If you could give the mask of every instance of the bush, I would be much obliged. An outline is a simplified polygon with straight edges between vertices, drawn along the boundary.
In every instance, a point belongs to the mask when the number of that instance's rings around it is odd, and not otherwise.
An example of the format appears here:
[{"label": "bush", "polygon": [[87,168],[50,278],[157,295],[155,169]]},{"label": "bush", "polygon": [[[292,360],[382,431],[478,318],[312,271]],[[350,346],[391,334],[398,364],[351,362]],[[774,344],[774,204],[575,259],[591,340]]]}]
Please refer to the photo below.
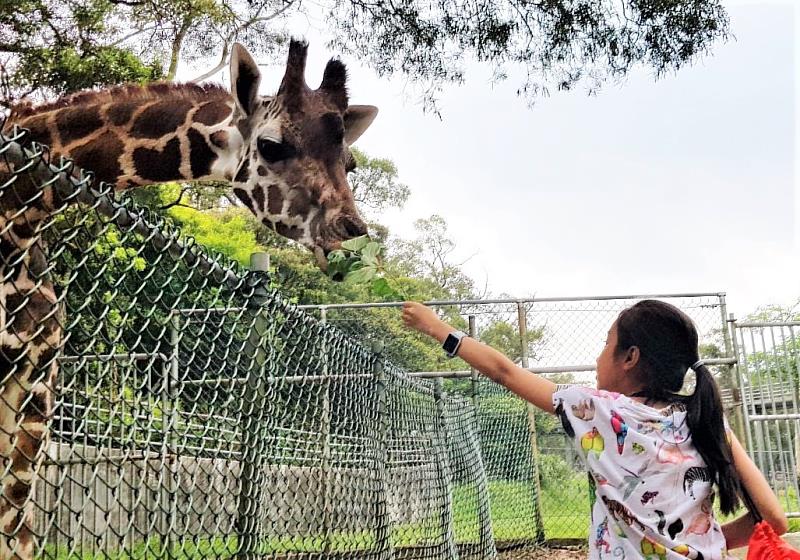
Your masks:
[{"label": "bush", "polygon": [[557,455],[543,454],[539,458],[540,479],[544,488],[561,485],[566,481],[568,481],[575,477],[576,473],[567,461]]}]

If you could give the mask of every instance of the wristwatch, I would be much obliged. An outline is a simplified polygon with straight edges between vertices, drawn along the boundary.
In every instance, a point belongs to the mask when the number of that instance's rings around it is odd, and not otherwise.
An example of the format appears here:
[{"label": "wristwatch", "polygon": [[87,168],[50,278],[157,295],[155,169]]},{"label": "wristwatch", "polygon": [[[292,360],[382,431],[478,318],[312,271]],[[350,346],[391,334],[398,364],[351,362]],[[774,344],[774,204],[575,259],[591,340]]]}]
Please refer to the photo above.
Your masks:
[{"label": "wristwatch", "polygon": [[456,355],[461,344],[462,339],[468,336],[467,334],[461,331],[454,331],[448,335],[442,345],[443,349],[449,358],[454,358]]}]

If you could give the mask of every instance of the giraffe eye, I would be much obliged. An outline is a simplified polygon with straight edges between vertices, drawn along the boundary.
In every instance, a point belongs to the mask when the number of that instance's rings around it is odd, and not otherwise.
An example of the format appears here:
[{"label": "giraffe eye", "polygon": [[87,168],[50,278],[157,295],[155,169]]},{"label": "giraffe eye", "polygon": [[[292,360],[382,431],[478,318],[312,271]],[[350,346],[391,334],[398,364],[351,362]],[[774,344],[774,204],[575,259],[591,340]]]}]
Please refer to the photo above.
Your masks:
[{"label": "giraffe eye", "polygon": [[257,144],[258,150],[262,157],[269,163],[279,162],[295,156],[296,152],[295,148],[286,142],[278,142],[271,140],[259,138]]}]

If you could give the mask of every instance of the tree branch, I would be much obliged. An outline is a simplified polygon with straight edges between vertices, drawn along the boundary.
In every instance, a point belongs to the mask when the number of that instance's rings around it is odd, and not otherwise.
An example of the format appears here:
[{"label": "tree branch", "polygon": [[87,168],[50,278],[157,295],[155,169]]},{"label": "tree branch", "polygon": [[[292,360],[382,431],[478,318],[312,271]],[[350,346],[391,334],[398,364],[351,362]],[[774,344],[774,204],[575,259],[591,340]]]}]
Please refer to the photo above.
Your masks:
[{"label": "tree branch", "polygon": [[186,186],[182,187],[181,191],[176,200],[168,204],[159,207],[158,209],[164,211],[162,210],[167,210],[173,207],[191,207],[184,204],[181,201],[186,193],[190,191],[190,186]]},{"label": "tree branch", "polygon": [[294,4],[295,0],[287,0],[283,7],[269,16],[257,17],[251,19],[243,23],[237,27],[224,39],[222,53],[219,62],[215,67],[190,81],[195,82],[199,82],[207,79],[225,68],[229,54],[231,42],[235,39],[238,34],[253,25],[259,23],[269,21],[278,17],[284,13]]},{"label": "tree branch", "polygon": [[158,29],[159,25],[155,25],[148,27],[144,27],[133,32],[113,42],[108,46],[114,47],[118,46],[128,40],[140,34],[150,31]]}]

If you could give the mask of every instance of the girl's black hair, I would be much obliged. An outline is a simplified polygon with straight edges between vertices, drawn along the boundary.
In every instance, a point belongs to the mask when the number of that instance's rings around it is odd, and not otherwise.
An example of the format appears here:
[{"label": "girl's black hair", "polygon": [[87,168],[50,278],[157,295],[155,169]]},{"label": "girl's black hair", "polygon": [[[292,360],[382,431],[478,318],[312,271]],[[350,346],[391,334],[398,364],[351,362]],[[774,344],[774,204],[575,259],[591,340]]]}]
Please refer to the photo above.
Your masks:
[{"label": "girl's black hair", "polygon": [[695,367],[696,381],[694,393],[689,396],[676,395],[683,385],[685,376],[690,367],[699,360],[698,335],[695,325],[687,315],[673,305],[658,300],[644,300],[621,312],[616,322],[617,334],[617,352],[624,352],[634,346],[638,347],[640,355],[638,371],[646,388],[638,394],[652,400],[685,403],[687,410],[687,422],[693,443],[709,469],[710,479],[717,483],[721,510],[726,514],[734,512],[738,505],[741,482],[733,464],[731,445],[726,437],[721,399],[716,382],[705,364]]}]

